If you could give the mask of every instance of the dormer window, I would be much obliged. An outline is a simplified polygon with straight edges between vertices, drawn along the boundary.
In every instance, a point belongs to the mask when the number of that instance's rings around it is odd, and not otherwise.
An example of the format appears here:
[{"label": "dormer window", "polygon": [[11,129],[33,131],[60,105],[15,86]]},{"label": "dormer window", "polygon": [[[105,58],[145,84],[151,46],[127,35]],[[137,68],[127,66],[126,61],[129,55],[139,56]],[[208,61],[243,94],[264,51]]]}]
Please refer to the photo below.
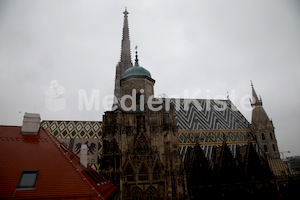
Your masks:
[{"label": "dormer window", "polygon": [[38,170],[24,170],[21,175],[17,188],[17,190],[34,190],[35,188],[38,172]]}]

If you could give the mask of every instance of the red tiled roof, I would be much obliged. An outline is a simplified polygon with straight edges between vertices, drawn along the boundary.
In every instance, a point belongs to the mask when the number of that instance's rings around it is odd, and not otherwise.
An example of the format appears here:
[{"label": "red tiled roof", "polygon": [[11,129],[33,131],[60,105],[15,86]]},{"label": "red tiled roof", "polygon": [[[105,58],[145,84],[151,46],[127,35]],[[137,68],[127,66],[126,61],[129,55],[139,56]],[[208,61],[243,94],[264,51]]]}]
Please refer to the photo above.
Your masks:
[{"label": "red tiled roof", "polygon": [[[13,126],[0,126],[0,198],[18,199],[20,198],[35,199],[65,198],[72,199],[106,199],[115,191],[116,187],[109,182],[103,177],[90,168],[88,170],[81,166],[78,157],[70,152],[67,148],[60,146],[62,144],[41,127],[38,135],[21,135],[21,127]],[[38,176],[34,190],[16,190],[19,180],[23,170],[38,170]]]}]

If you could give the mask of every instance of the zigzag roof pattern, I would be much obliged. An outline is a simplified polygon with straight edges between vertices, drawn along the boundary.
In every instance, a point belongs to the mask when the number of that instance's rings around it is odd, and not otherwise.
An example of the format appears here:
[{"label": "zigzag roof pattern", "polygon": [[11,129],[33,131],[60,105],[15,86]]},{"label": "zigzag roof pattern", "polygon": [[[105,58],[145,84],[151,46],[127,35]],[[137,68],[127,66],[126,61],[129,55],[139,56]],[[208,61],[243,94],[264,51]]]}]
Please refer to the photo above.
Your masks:
[{"label": "zigzag roof pattern", "polygon": [[175,107],[175,115],[177,123],[179,130],[190,130],[209,129],[213,130],[220,129],[250,129],[250,124],[233,103],[229,100],[194,99],[170,99],[170,101]]}]

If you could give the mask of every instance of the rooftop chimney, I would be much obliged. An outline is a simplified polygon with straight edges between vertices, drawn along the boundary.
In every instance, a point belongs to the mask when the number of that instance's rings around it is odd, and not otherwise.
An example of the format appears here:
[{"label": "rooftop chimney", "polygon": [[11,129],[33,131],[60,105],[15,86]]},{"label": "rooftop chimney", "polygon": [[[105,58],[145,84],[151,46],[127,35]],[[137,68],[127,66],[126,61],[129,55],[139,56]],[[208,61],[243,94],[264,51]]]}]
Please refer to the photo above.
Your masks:
[{"label": "rooftop chimney", "polygon": [[80,153],[80,163],[85,167],[87,167],[88,153],[88,149],[86,144],[82,144],[81,146]]},{"label": "rooftop chimney", "polygon": [[25,113],[24,117],[23,122],[21,133],[23,135],[38,135],[39,130],[40,126],[40,122],[41,118],[40,119],[40,114],[36,113]]}]

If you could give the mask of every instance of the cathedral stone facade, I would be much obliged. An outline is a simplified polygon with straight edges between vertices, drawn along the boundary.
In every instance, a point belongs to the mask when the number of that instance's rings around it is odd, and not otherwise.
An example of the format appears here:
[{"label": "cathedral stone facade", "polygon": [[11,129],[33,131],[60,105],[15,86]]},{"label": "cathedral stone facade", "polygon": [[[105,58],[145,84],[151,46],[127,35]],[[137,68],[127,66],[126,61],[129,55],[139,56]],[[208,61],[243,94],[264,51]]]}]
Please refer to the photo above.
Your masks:
[{"label": "cathedral stone facade", "polygon": [[109,111],[105,113],[103,123],[103,152],[101,160],[101,172],[109,178],[114,184],[118,186],[123,193],[123,199],[184,199],[185,190],[184,167],[179,155],[178,150],[179,149],[177,127],[173,112],[163,110],[154,112],[148,109],[144,111],[124,111],[120,109],[113,111]]},{"label": "cathedral stone facade", "polygon": [[[123,67],[118,65],[116,70],[121,79],[116,78],[116,83],[119,89],[115,89],[115,95],[117,102],[113,111],[107,111],[103,117],[103,152],[101,160],[101,167],[100,171],[110,179],[113,183],[119,187],[122,192],[122,199],[185,199],[185,190],[186,184],[184,173],[184,167],[178,152],[179,147],[177,126],[175,118],[174,108],[166,109],[165,102],[154,99],[154,85],[155,81],[151,76],[150,72],[139,65],[137,51],[136,54],[135,65],[125,70],[119,69]],[[120,64],[127,60],[131,60],[130,53],[122,57],[124,51],[130,52],[127,48],[122,48]],[[124,11],[125,16],[124,23],[126,27],[128,11]],[[122,39],[126,42],[126,37]],[[119,74],[122,70],[124,74]],[[148,102],[151,102],[150,107]]]},{"label": "cathedral stone facade", "polygon": [[80,145],[86,143],[89,149],[89,165],[102,174],[120,189],[120,199],[144,200],[175,199],[198,199],[202,198],[225,199],[238,199],[242,196],[249,199],[257,199],[280,198],[283,194],[279,188],[287,186],[286,179],[295,177],[294,172],[281,161],[274,129],[273,123],[268,117],[262,105],[262,100],[257,95],[252,84],[252,98],[250,102],[253,108],[251,124],[241,113],[230,100],[196,99],[180,99],[154,98],[154,89],[155,81],[148,70],[140,66],[137,51],[134,66],[131,60],[131,56],[127,10],[125,10],[121,54],[120,60],[116,67],[115,87],[114,92],[115,100],[111,111],[106,111],[101,122],[43,121],[41,125],[77,154]]}]

